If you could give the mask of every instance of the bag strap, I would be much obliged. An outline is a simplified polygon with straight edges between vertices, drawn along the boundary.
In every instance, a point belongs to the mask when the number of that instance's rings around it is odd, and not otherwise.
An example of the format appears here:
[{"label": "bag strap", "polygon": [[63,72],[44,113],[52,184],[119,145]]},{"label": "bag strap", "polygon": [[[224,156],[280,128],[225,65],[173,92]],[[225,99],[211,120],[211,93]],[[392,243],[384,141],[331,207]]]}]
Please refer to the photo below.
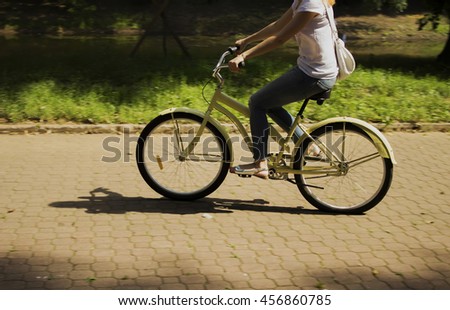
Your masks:
[{"label": "bag strap", "polygon": [[325,3],[326,15],[328,20],[334,36],[335,36],[335,39],[339,38],[338,33],[337,27],[334,18],[334,14],[331,6],[326,4]]},{"label": "bag strap", "polygon": [[[326,5],[324,2],[324,4],[326,11],[326,16],[328,20],[333,33],[335,37],[335,39],[339,39],[337,27],[334,18],[334,14],[332,8],[332,6],[327,3]],[[304,0],[298,0],[297,4],[294,9],[296,11],[303,1]]]},{"label": "bag strap", "polygon": [[298,9],[298,8],[301,4],[303,0],[299,0],[296,6],[295,5],[294,11]]}]

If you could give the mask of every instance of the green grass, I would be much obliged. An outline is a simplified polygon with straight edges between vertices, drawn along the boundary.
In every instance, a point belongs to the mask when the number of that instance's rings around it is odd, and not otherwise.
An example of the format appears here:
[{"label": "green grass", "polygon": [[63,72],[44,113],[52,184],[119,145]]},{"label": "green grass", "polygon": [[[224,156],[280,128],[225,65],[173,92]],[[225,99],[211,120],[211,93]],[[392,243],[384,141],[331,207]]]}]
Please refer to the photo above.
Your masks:
[{"label": "green grass", "polygon": [[[210,77],[211,69],[223,47],[219,46],[212,51],[208,45],[201,46],[191,45],[192,59],[187,59],[178,54],[175,46],[170,47],[170,57],[165,58],[160,51],[159,45],[146,45],[134,59],[128,57],[135,40],[51,40],[47,39],[33,40],[16,39],[3,42],[5,47],[0,53],[0,117],[10,122],[38,121],[44,122],[111,123],[146,123],[166,108],[185,106],[205,111],[206,106],[201,93],[204,85]],[[310,105],[305,114],[311,121],[336,116],[351,116],[374,122],[450,122],[450,90],[449,69],[435,63],[432,57],[424,56],[379,55],[356,54],[358,63],[357,71],[348,79],[337,84],[330,99],[324,106]],[[247,67],[242,74],[234,75],[224,71],[224,75],[227,79],[225,91],[245,103],[251,94],[266,83],[290,68],[295,62],[295,50],[288,46],[281,52],[249,62]],[[206,88],[206,95],[211,95],[214,89],[213,84]],[[293,113],[300,104],[293,104],[288,107]]]}]

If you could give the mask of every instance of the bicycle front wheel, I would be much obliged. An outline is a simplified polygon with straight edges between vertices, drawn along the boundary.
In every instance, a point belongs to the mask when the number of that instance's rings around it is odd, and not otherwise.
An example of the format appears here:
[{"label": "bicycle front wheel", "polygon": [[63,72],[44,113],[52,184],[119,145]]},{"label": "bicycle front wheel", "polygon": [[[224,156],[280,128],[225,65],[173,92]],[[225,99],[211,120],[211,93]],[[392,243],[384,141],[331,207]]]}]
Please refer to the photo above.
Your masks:
[{"label": "bicycle front wheel", "polygon": [[[307,201],[320,210],[328,212],[349,214],[354,213],[361,213],[367,211],[375,206],[384,198],[390,187],[393,175],[393,164],[389,158],[383,158],[369,135],[359,127],[350,123],[340,122],[320,127],[310,134],[314,140],[306,139],[298,150],[294,164],[294,168],[302,170],[302,174],[295,175],[297,185],[301,193]],[[311,154],[311,150],[318,150],[319,143],[326,147],[327,151],[316,154]]]},{"label": "bicycle front wheel", "polygon": [[[148,185],[158,193],[168,198],[179,200],[193,200],[202,198],[210,194],[218,188],[224,180],[228,172],[229,166],[230,151],[224,137],[216,127],[209,122],[197,142],[191,143],[196,136],[203,120],[202,118],[196,115],[182,112],[177,112],[157,117],[146,126],[139,137],[136,152],[137,165],[142,176]],[[185,152],[189,146],[195,145],[189,153]]]}]

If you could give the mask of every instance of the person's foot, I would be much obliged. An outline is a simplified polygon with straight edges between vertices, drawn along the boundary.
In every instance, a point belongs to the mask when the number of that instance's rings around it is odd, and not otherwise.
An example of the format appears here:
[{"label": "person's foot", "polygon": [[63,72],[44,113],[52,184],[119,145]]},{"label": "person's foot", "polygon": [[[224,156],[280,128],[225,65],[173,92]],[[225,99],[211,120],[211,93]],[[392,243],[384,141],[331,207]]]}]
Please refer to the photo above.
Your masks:
[{"label": "person's foot", "polygon": [[315,144],[312,144],[308,149],[307,155],[308,154],[310,156],[317,157],[321,155],[321,151],[319,147]]},{"label": "person's foot", "polygon": [[310,145],[306,153],[306,159],[308,160],[317,161],[321,161],[326,159],[322,151],[317,144],[314,144]]},{"label": "person's foot", "polygon": [[240,176],[255,176],[262,179],[268,179],[269,174],[267,164],[268,163],[264,160],[265,161],[254,162],[254,163],[235,166],[230,168],[230,173],[232,173],[236,174]]}]

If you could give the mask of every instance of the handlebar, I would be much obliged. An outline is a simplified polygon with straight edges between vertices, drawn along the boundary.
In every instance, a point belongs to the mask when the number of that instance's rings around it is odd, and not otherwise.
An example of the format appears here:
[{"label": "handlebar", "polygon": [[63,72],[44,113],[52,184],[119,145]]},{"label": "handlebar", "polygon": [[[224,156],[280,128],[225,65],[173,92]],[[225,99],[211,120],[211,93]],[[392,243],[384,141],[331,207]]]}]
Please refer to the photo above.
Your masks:
[{"label": "handlebar", "polygon": [[[230,47],[223,53],[219,59],[219,60],[213,71],[213,77],[219,80],[221,86],[222,85],[224,84],[224,80],[222,76],[220,74],[221,69],[228,68],[228,64],[225,63],[226,58],[231,55],[233,55],[238,51],[240,47],[236,46],[232,47]],[[245,62],[242,62],[238,65],[240,69],[241,68],[245,67]]]}]

